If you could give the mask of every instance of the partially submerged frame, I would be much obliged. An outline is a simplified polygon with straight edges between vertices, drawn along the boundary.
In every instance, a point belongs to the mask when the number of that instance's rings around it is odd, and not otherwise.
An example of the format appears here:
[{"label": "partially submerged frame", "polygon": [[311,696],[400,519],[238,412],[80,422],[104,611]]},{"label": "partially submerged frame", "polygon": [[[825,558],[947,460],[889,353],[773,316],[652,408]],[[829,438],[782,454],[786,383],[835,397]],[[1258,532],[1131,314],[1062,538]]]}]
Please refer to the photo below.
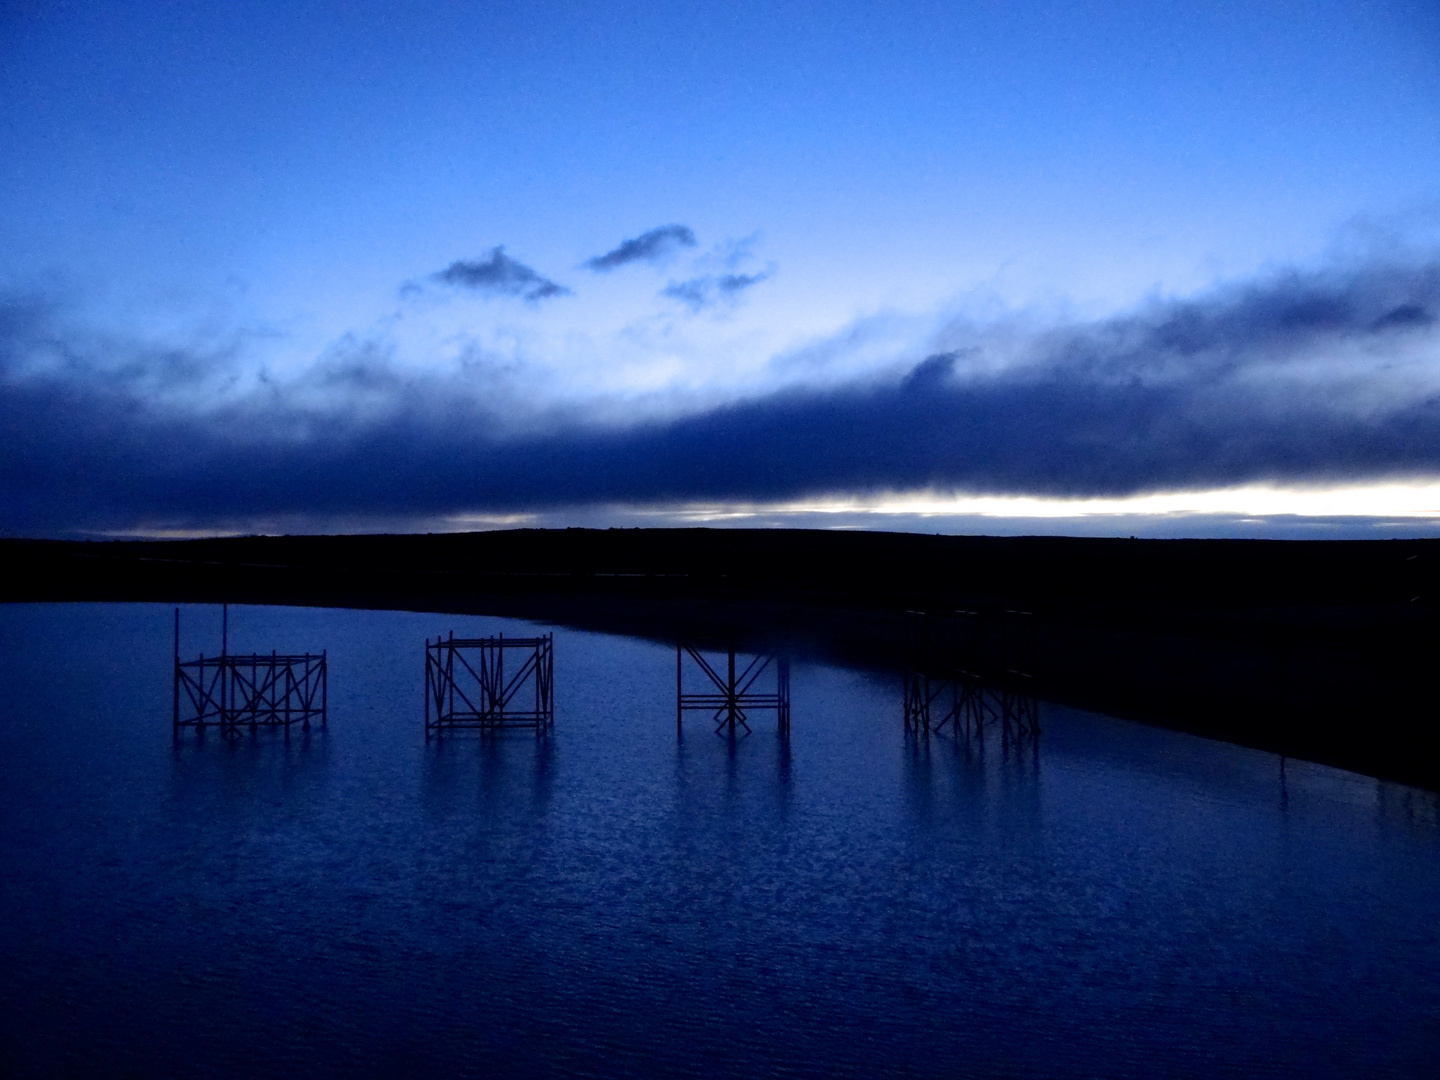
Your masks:
[{"label": "partially submerged frame", "polygon": [[261,654],[232,655],[228,653],[228,607],[224,615],[221,655],[181,661],[179,647],[179,608],[175,609],[173,733],[177,741],[183,729],[192,729],[202,734],[207,726],[216,726],[224,737],[238,737],[242,728],[281,727],[287,734],[294,723],[309,731],[312,721],[327,724],[328,685],[326,653],[293,655]]},{"label": "partially submerged frame", "polygon": [[[716,732],[728,729],[732,735],[739,726],[749,733],[747,710],[772,710],[776,712],[781,734],[788,737],[790,726],[790,695],[789,662],[787,657],[763,653],[753,654],[743,668],[737,669],[736,653],[733,647],[722,655],[727,659],[713,663],[699,649],[677,642],[676,684],[677,690],[677,735],[683,728],[683,714],[687,711],[711,712]],[[687,654],[709,685],[704,691],[686,693],[684,686],[685,658]],[[774,693],[756,689],[760,677],[773,668],[776,680]]]},{"label": "partially submerged frame", "polygon": [[425,689],[425,724],[427,736],[462,727],[489,733],[505,728],[533,728],[538,735],[550,731],[554,721],[553,680],[553,634],[529,638],[508,638],[501,636],[458,640],[452,633],[448,637],[426,642]]}]

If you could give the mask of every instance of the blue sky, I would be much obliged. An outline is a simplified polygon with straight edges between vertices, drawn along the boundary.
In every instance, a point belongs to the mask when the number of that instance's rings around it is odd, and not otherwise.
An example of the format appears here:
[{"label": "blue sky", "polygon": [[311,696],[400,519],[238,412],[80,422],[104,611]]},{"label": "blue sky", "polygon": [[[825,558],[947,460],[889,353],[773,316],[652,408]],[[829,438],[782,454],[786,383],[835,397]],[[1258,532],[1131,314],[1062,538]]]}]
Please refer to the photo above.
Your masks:
[{"label": "blue sky", "polygon": [[[1440,514],[1439,375],[1440,13],[1432,3],[1251,3],[397,4],[8,3],[0,7],[0,309],[0,530],[11,534],[702,520],[997,531],[1416,531]],[[1252,497],[1128,509],[1113,499],[1220,489],[1281,491],[1272,516]],[[1095,519],[996,499],[1112,499]],[[1177,350],[1174,328],[1198,322],[1225,329]],[[329,469],[385,478],[339,492]],[[1147,389],[1120,397],[1098,392],[1121,382]]]}]

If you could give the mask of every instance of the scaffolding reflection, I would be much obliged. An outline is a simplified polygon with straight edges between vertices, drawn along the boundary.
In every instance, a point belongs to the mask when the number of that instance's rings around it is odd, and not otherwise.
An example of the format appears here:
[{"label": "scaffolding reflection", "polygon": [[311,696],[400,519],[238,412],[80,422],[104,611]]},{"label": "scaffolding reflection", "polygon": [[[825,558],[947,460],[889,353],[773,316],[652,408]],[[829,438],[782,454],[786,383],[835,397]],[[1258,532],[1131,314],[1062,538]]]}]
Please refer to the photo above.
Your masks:
[{"label": "scaffolding reflection", "polygon": [[927,736],[945,731],[983,739],[986,727],[999,725],[1004,735],[1032,739],[1040,735],[1035,679],[1036,642],[1033,616],[1028,612],[1009,610],[958,610],[939,613],[906,612],[906,668],[904,676],[904,715],[906,730]]}]

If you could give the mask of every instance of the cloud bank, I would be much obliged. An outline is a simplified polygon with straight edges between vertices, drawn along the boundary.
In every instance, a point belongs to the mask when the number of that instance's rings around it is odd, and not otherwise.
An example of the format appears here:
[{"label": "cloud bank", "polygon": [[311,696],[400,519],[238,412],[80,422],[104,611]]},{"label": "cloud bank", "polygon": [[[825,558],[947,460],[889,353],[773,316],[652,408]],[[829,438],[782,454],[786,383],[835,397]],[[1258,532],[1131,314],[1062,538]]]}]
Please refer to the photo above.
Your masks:
[{"label": "cloud bank", "polygon": [[690,228],[677,224],[667,224],[650,230],[636,237],[625,240],[611,251],[587,260],[583,265],[594,272],[604,273],[634,262],[653,262],[683,247],[695,247],[698,241]]},{"label": "cloud bank", "polygon": [[[646,504],[725,500],[760,501],[918,489],[1059,496],[1104,496],[1260,482],[1306,483],[1440,474],[1440,260],[1281,275],[1189,300],[1153,302],[1123,317],[1040,328],[958,325],[948,330],[944,348],[897,373],[824,390],[795,386],[683,416],[605,427],[572,417],[518,429],[465,376],[404,375],[376,354],[334,362],[305,380],[203,405],[156,388],[193,377],[169,354],[99,365],[35,304],[0,307],[0,528],[14,536],[185,523],[191,527],[290,515],[317,523],[347,518],[402,519],[613,503]],[[220,360],[197,358],[200,375]]]},{"label": "cloud bank", "polygon": [[543,276],[532,268],[506,255],[503,246],[496,246],[485,258],[469,261],[461,260],[454,262],[447,268],[432,275],[432,280],[445,284],[491,295],[521,297],[531,302],[553,297],[572,294],[570,290]]}]

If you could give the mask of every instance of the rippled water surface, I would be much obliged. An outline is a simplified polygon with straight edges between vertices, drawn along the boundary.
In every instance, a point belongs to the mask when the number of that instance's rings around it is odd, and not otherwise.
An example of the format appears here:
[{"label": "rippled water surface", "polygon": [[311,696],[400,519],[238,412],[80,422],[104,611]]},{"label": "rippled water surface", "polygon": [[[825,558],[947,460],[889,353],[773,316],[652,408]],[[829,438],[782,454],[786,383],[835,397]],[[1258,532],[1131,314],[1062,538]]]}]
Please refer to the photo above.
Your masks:
[{"label": "rippled water surface", "polygon": [[[1440,1076],[1440,830],[1436,795],[1291,761],[1239,748],[1046,705],[1038,752],[941,738],[915,744],[902,731],[899,679],[797,663],[792,674],[794,717],[788,748],[766,716],[740,741],[717,736],[698,718],[675,737],[673,649],[635,640],[556,629],[557,722],[552,736],[423,738],[422,640],[439,632],[523,634],[528,624],[496,619],[308,609],[231,608],[231,652],[329,650],[330,722],[324,733],[171,742],[171,609],[152,605],[13,605],[0,611],[0,1060],[15,1075],[435,1075]],[[185,653],[218,651],[218,610],[185,608]]]}]

